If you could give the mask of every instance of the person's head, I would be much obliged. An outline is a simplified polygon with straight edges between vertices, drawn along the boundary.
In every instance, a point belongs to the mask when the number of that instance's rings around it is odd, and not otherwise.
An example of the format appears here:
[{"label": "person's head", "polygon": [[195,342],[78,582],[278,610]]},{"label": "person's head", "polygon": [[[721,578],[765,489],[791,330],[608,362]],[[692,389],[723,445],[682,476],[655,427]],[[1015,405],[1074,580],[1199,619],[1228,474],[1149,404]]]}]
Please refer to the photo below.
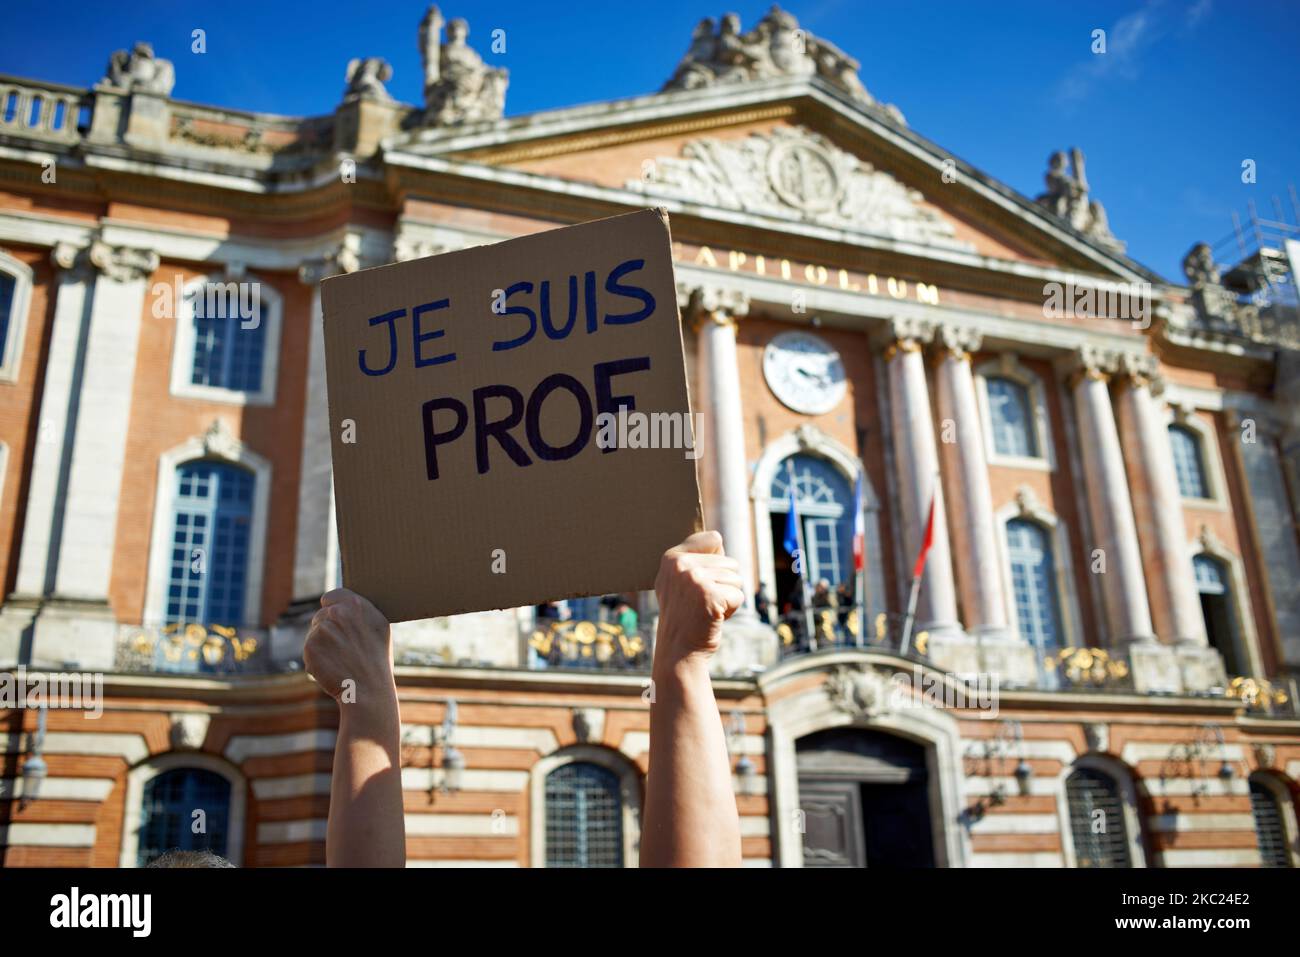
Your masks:
[{"label": "person's head", "polygon": [[234,864],[222,857],[209,850],[183,850],[176,847],[161,854],[146,865],[149,868],[236,868]]}]

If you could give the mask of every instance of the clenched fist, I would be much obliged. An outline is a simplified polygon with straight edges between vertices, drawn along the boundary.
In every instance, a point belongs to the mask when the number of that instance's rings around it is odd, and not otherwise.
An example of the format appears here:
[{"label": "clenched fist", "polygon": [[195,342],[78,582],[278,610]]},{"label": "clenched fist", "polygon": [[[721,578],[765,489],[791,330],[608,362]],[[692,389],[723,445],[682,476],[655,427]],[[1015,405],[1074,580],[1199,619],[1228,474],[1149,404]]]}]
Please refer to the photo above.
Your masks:
[{"label": "clenched fist", "polygon": [[744,588],[737,561],[725,555],[721,535],[715,531],[704,531],[693,535],[664,554],[655,584],[660,613],[655,659],[672,662],[695,656],[710,657],[718,648],[722,624],[745,603]]},{"label": "clenched fist", "polygon": [[[306,669],[324,690],[341,703],[363,702],[377,691],[387,697],[395,693],[392,661],[390,622],[368,600],[346,589],[336,589],[321,596],[321,609],[314,615],[306,640],[303,656]],[[346,694],[350,689],[356,696]]]}]

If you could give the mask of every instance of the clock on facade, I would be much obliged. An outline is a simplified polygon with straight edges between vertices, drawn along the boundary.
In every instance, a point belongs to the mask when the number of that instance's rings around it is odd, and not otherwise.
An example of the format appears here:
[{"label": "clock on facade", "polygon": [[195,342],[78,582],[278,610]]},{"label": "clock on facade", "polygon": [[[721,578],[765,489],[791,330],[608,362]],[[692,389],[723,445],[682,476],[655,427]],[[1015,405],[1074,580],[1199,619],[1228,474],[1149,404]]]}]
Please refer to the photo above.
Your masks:
[{"label": "clock on facade", "polygon": [[843,365],[838,352],[826,341],[811,333],[793,331],[776,335],[765,348],[763,362],[765,378],[774,395],[786,406],[802,414],[814,415],[829,412],[842,400],[847,387]]}]

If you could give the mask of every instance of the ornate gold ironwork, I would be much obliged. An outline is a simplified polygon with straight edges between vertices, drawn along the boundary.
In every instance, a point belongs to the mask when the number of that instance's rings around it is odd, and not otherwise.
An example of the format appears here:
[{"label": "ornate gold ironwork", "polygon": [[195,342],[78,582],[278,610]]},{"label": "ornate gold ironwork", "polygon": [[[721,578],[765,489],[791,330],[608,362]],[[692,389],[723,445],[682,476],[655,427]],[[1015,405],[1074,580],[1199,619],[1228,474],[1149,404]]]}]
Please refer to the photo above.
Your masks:
[{"label": "ornate gold ironwork", "polygon": [[1074,687],[1107,687],[1117,683],[1128,676],[1128,667],[1125,662],[1113,659],[1105,650],[1085,647],[1079,648],[1070,647],[1045,660],[1046,667],[1054,669],[1059,667],[1062,678]]},{"label": "ornate gold ironwork", "polygon": [[242,664],[254,656],[260,645],[259,638],[252,635],[240,635],[238,628],[214,624],[206,626],[196,623],[173,623],[157,629],[142,627],[127,636],[119,646],[119,665],[127,669],[196,670],[203,666],[213,669]]},{"label": "ornate gold ironwork", "polygon": [[529,645],[548,661],[559,663],[572,663],[595,662],[603,665],[611,662],[619,654],[627,664],[635,661],[646,651],[646,644],[639,634],[627,634],[618,624],[586,621],[557,621],[534,631],[529,640]]},{"label": "ornate gold ironwork", "polygon": [[1227,697],[1240,700],[1248,709],[1272,711],[1274,707],[1286,704],[1290,698],[1285,691],[1276,687],[1266,679],[1249,677],[1235,677],[1231,681],[1226,692]]},{"label": "ornate gold ironwork", "polygon": [[793,645],[795,641],[795,634],[789,623],[782,622],[777,625],[775,630],[780,638],[783,647],[788,647]]}]

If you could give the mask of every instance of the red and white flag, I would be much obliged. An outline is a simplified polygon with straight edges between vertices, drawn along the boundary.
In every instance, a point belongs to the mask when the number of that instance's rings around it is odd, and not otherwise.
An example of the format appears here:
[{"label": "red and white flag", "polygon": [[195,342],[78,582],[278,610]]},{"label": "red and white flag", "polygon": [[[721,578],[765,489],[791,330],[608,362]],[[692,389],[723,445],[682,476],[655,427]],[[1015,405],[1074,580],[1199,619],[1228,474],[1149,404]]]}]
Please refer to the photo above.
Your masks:
[{"label": "red and white flag", "polygon": [[933,542],[933,537],[935,502],[936,496],[932,495],[926,527],[922,545],[913,570],[913,579],[918,579],[923,573],[926,561]]}]

